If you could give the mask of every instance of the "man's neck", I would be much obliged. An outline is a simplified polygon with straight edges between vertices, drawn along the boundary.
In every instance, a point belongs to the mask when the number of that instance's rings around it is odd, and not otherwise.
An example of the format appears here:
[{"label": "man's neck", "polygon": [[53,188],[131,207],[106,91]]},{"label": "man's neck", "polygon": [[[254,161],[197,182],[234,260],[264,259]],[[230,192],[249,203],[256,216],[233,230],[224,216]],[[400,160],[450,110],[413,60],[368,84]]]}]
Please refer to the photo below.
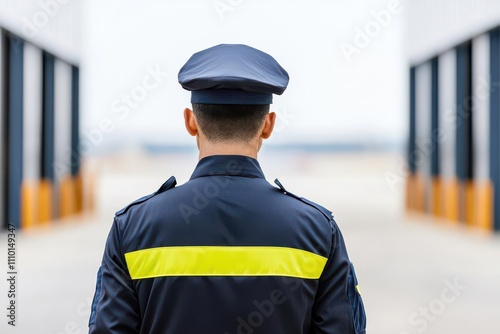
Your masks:
[{"label": "man's neck", "polygon": [[205,157],[215,155],[239,155],[251,157],[257,159],[259,147],[258,143],[244,143],[240,144],[234,143],[221,143],[199,142],[199,158],[200,160]]}]

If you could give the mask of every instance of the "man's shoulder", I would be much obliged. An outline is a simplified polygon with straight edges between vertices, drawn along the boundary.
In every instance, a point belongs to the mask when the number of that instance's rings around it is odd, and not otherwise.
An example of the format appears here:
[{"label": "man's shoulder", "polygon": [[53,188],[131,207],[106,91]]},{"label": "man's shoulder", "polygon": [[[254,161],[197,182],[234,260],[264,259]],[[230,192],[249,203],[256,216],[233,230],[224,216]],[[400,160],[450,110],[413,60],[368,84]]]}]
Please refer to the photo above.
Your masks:
[{"label": "man's shoulder", "polygon": [[163,183],[158,190],[148,195],[142,197],[132,202],[120,210],[115,213],[115,216],[120,216],[126,214],[132,207],[140,205],[144,203],[154,197],[171,189],[175,188],[177,182],[174,176],[171,176],[168,180]]},{"label": "man's shoulder", "polygon": [[333,221],[333,213],[329,210],[321,205],[317,203],[300,196],[287,190],[283,185],[277,178],[274,182],[284,194],[289,196],[297,200],[303,204],[303,205],[314,208],[316,210],[323,215],[326,220],[330,222]]}]

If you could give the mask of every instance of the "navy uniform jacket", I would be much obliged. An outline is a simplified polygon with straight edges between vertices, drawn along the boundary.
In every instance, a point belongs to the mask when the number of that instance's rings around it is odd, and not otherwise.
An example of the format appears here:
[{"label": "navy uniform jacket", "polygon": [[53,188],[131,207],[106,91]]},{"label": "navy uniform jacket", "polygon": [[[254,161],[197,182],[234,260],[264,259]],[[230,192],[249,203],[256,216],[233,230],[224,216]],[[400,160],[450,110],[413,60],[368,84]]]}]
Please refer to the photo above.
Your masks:
[{"label": "navy uniform jacket", "polygon": [[365,316],[363,304],[357,289],[357,281],[353,267],[349,260],[341,233],[329,211],[314,203],[289,193],[277,182],[279,189],[266,182],[257,160],[243,156],[210,156],[200,160],[189,182],[175,188],[175,178],[171,178],[156,192],[133,203],[116,214],[105,248],[102,264],[99,270],[90,320],[90,333],[207,334],[310,334],[315,333],[356,334],[365,333]]}]

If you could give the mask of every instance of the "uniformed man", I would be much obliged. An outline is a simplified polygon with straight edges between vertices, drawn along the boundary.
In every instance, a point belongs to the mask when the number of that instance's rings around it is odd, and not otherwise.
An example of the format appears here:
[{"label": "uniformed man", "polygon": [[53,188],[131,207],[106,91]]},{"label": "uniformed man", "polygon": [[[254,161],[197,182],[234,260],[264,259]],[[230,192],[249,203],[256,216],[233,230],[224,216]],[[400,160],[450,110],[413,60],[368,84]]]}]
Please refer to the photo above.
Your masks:
[{"label": "uniformed man", "polygon": [[276,186],[267,182],[256,158],[263,141],[271,136],[277,115],[269,111],[273,94],[282,94],[288,83],[288,74],[270,55],[245,45],[219,45],[194,54],[180,70],[178,77],[183,88],[191,91],[192,109],[184,109],[185,127],[190,135],[195,136],[199,151],[199,161],[189,181],[177,188],[175,178],[171,177],[154,193],[136,201],[116,213],[98,274],[96,290],[89,323],[90,333],[197,334],[309,334],[313,333],[352,334],[365,333],[365,314],[353,266],[349,261],[342,235],[330,211],[317,204],[290,192],[276,179]]}]

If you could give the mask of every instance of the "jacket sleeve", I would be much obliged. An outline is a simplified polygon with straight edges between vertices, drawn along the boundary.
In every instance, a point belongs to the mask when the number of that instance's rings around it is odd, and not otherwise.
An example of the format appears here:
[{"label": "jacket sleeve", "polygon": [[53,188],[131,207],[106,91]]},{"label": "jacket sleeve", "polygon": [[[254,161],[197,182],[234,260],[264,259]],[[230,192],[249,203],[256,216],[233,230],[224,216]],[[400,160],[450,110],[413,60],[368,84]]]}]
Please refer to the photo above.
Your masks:
[{"label": "jacket sleeve", "polygon": [[320,279],[318,288],[312,313],[312,327],[311,334],[365,334],[366,322],[365,312],[362,300],[357,288],[357,280],[352,263],[349,261],[346,249],[342,235],[335,222],[332,220],[332,243],[330,255]]},{"label": "jacket sleeve", "polygon": [[105,250],[101,266],[98,272],[96,288],[89,321],[89,334],[100,333],[98,334],[113,333],[139,333],[140,329],[140,315],[137,297],[126,264],[122,251],[120,230],[116,218],[115,218],[105,246]]}]

